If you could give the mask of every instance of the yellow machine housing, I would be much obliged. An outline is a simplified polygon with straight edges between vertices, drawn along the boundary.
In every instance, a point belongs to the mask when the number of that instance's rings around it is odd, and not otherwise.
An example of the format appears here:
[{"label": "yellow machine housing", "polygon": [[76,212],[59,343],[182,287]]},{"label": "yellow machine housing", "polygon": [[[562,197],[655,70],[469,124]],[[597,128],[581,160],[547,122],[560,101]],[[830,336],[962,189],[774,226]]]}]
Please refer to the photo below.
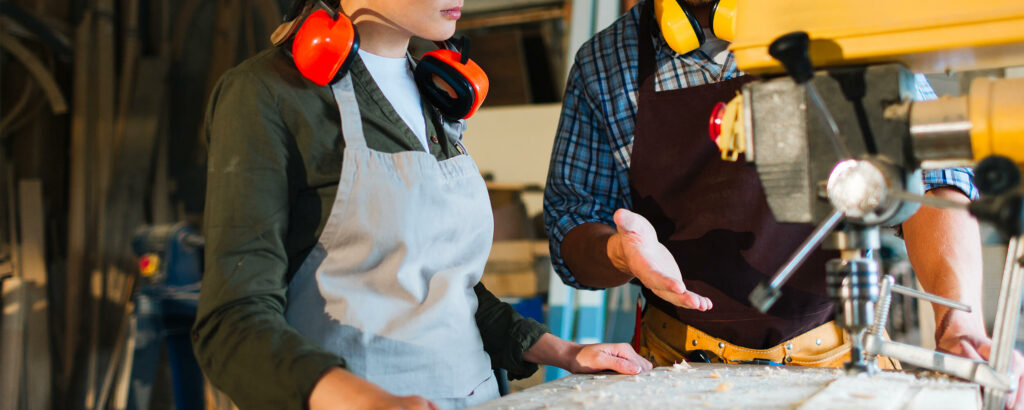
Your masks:
[{"label": "yellow machine housing", "polygon": [[958,71],[1024,65],[1024,0],[983,0],[970,2],[952,0],[737,0],[734,40],[731,47],[736,57],[739,69],[754,74],[783,72],[781,65],[768,54],[768,45],[781,35],[795,31],[806,31],[811,38],[810,55],[816,67],[887,62],[899,62],[916,72]]},{"label": "yellow machine housing", "polygon": [[970,133],[974,159],[979,160],[989,155],[996,154],[1006,156],[1024,168],[1024,78],[1004,79],[994,80],[986,78],[977,78],[971,84],[968,100],[969,117],[972,126]]}]

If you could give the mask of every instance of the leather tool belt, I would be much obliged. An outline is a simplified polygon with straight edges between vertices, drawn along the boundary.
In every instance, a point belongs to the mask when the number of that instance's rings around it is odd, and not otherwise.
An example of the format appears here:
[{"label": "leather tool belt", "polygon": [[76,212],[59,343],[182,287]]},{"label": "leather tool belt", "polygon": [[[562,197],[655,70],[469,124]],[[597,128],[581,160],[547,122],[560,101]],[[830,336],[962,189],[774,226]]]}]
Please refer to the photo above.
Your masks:
[{"label": "leather tool belt", "polygon": [[[831,321],[767,349],[752,349],[736,345],[710,335],[683,323],[673,316],[652,306],[644,311],[636,340],[637,353],[647,358],[656,366],[667,366],[682,361],[700,361],[731,364],[767,364],[818,367],[840,367],[849,360],[851,345],[844,332],[835,322]],[[878,364],[882,370],[900,369],[898,361],[885,357],[878,357]]]}]

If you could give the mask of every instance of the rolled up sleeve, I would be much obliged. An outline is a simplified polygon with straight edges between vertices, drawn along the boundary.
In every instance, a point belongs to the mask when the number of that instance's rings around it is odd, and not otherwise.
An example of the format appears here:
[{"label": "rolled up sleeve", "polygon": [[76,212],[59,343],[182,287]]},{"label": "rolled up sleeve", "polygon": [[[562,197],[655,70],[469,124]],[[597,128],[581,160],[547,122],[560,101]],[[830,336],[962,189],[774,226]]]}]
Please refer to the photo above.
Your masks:
[{"label": "rolled up sleeve", "polygon": [[532,319],[525,318],[516,312],[512,306],[501,301],[485,288],[483,284],[478,283],[474,288],[479,303],[475,317],[483,342],[485,351],[489,354],[493,369],[503,368],[507,370],[509,379],[519,379],[528,377],[538,370],[538,365],[524,360],[525,352],[531,348],[544,334],[550,332],[547,326],[539,323]]},{"label": "rolled up sleeve", "polygon": [[614,226],[613,216],[616,209],[627,206],[622,199],[623,175],[616,167],[611,144],[597,104],[587,92],[580,64],[576,63],[572,68],[567,86],[549,168],[544,197],[544,218],[549,239],[550,252],[554,269],[565,284],[582,289],[595,289],[580,284],[566,265],[561,250],[561,244],[566,234],[578,225],[593,222]]}]

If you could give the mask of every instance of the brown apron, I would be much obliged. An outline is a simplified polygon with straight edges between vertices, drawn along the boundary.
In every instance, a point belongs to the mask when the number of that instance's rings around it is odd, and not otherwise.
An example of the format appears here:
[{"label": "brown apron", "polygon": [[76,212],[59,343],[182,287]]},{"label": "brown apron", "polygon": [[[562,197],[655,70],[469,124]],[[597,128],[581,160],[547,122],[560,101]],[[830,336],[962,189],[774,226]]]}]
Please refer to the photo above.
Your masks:
[{"label": "brown apron", "polygon": [[657,231],[658,238],[675,257],[687,288],[711,299],[715,307],[707,312],[677,308],[644,289],[649,304],[710,335],[738,345],[756,349],[768,348],[826,323],[833,316],[833,306],[825,292],[825,262],[835,254],[819,251],[814,252],[783,288],[781,297],[766,315],[749,305],[748,295],[759,282],[772,276],[814,228],[809,224],[778,223],[771,213],[754,167],[742,161],[728,162],[721,160],[718,150],[707,134],[708,120],[714,105],[734,98],[742,85],[755,79],[748,76],[695,87],[655,92],[655,52],[651,41],[652,9],[647,1],[640,23],[638,82],[640,86],[637,117],[629,176],[634,211],[648,219]]}]

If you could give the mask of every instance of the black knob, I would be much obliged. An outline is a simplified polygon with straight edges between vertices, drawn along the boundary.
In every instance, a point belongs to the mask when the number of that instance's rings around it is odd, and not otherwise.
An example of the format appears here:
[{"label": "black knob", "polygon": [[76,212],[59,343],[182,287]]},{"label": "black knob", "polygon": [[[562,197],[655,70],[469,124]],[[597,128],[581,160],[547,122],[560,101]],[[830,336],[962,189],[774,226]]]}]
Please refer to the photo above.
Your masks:
[{"label": "black knob", "polygon": [[813,77],[813,67],[808,53],[810,40],[808,34],[802,31],[797,31],[782,36],[773,41],[769,47],[769,54],[774,58],[780,61],[787,71],[790,76],[799,84],[805,83]]},{"label": "black knob", "polygon": [[1015,163],[1008,158],[1001,156],[993,155],[985,158],[975,166],[975,184],[982,195],[999,195],[1021,186],[1021,174],[1019,169]]}]

